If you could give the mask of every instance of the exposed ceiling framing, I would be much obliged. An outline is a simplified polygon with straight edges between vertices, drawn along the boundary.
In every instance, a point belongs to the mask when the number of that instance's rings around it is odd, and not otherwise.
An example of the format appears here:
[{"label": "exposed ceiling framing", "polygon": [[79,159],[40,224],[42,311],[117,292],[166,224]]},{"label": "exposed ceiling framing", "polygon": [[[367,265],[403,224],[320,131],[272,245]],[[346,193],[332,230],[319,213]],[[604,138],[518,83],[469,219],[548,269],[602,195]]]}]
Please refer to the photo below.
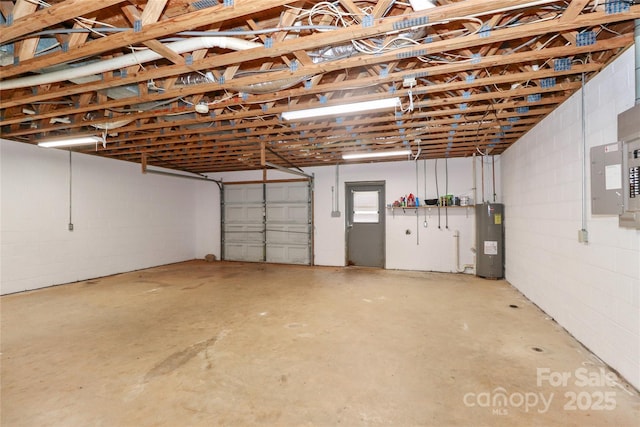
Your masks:
[{"label": "exposed ceiling framing", "polygon": [[[499,154],[541,120],[633,42],[633,20],[640,18],[640,3],[630,0],[491,0],[439,0],[436,7],[416,12],[408,1],[335,1],[223,0],[0,0],[0,137],[33,144],[41,140],[80,135],[98,135],[106,143],[73,150],[118,159],[200,173],[264,168],[266,164],[302,167],[342,163],[342,153],[409,149],[420,158],[462,157],[478,152]],[[290,122],[279,116],[286,111],[398,96],[403,104],[394,111],[371,112]]]}]

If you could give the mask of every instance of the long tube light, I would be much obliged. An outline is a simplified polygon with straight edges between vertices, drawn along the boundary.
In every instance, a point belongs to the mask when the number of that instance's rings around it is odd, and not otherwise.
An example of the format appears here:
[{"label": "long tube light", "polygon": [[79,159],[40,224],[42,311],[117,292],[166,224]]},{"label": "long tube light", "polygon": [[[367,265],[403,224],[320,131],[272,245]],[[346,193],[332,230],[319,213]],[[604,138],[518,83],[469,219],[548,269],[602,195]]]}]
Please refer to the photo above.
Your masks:
[{"label": "long tube light", "polygon": [[353,153],[343,154],[342,158],[346,160],[361,159],[371,158],[392,157],[406,156],[411,154],[411,150],[399,150],[397,151],[379,151],[375,152]]},{"label": "long tube light", "polygon": [[286,120],[293,120],[318,117],[320,116],[335,115],[340,115],[365,111],[395,108],[402,106],[399,97],[395,97],[393,98],[386,98],[370,101],[359,102],[332,106],[314,108],[284,112],[282,114],[282,118]]},{"label": "long tube light", "polygon": [[62,147],[93,144],[101,143],[103,138],[95,136],[85,136],[81,137],[47,141],[38,142],[38,146],[46,148]]},{"label": "long tube light", "polygon": [[409,0],[410,3],[414,11],[420,11],[436,7],[435,0]]}]

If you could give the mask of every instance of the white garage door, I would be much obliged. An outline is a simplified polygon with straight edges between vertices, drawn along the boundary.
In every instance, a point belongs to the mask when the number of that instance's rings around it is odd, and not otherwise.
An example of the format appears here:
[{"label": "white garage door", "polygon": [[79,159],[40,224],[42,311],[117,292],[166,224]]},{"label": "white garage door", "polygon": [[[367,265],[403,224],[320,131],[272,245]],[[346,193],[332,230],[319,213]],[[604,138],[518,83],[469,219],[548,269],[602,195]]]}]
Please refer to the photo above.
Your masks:
[{"label": "white garage door", "polygon": [[243,185],[224,185],[224,215],[222,220],[224,259],[240,261],[264,261],[265,226],[264,221],[264,189],[263,184],[245,184]]},{"label": "white garage door", "polygon": [[222,222],[224,252],[222,257],[227,260],[248,261],[296,264],[311,264],[312,243],[311,238],[312,223],[311,210],[311,191],[309,181],[296,181],[294,182],[269,182],[265,184],[228,184],[224,186],[224,214]]}]

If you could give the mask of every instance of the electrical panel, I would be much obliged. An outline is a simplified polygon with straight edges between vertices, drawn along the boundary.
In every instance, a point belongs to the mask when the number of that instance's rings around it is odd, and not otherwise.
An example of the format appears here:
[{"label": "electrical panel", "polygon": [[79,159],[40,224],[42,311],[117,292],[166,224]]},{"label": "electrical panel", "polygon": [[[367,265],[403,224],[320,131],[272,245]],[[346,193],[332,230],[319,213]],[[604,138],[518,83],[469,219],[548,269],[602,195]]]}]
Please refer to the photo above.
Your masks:
[{"label": "electrical panel", "polygon": [[624,227],[640,229],[640,103],[633,108],[623,113],[618,116],[618,137],[621,142],[622,152],[623,211],[619,218],[619,226]]},{"label": "electrical panel", "polygon": [[593,215],[619,215],[623,213],[623,193],[622,170],[622,144],[618,142],[614,143],[590,148],[591,174],[591,210]]},{"label": "electrical panel", "polygon": [[640,103],[634,107],[618,115],[618,142],[595,147],[590,149],[591,175],[591,206],[593,215],[619,215],[619,227],[640,229]]}]

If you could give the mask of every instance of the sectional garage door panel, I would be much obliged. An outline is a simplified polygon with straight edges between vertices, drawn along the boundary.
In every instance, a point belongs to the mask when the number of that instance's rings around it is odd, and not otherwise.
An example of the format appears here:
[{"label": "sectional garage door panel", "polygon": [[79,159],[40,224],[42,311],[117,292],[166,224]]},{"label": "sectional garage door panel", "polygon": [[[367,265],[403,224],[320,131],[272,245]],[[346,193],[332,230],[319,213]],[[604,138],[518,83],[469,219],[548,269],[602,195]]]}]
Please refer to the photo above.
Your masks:
[{"label": "sectional garage door panel", "polygon": [[225,246],[225,259],[229,260],[253,262],[262,261],[264,251],[264,247],[262,244],[258,245],[252,244],[227,242]]},{"label": "sectional garage door panel", "polygon": [[309,264],[308,259],[308,248],[301,246],[281,245],[275,244],[269,244],[267,251],[267,262],[275,263],[296,264],[302,264],[304,265]]},{"label": "sectional garage door panel", "polygon": [[311,246],[310,237],[311,226],[310,207],[310,191],[308,182],[291,182],[287,183],[268,183],[266,189],[266,258],[267,262],[297,264],[310,264],[310,250]]},{"label": "sectional garage door panel", "polygon": [[262,184],[248,184],[246,185],[229,185],[224,187],[224,215],[222,223],[223,236],[224,259],[239,261],[263,261],[265,257],[264,252],[264,190]]},{"label": "sectional garage door panel", "polygon": [[274,224],[296,224],[307,225],[309,221],[308,213],[309,214],[307,203],[303,204],[280,204],[276,205],[272,204],[267,205],[267,222]]},{"label": "sectional garage door panel", "polygon": [[279,183],[225,185],[225,191],[223,228],[224,234],[224,260],[261,261],[292,264],[311,264],[311,232],[312,228],[311,213],[311,194],[309,182],[277,182]]},{"label": "sectional garage door panel", "polygon": [[242,204],[249,203],[253,203],[262,204],[264,199],[263,194],[263,184],[247,184],[245,185],[233,185],[225,186],[225,204],[231,204],[238,203]]},{"label": "sectional garage door panel", "polygon": [[307,247],[308,241],[308,227],[305,225],[283,225],[279,224],[277,225],[273,224],[268,227],[266,234],[268,244],[299,245],[302,246]]},{"label": "sectional garage door panel", "polygon": [[304,182],[295,182],[293,183],[271,183],[267,184],[266,195],[267,202],[275,203],[280,202],[288,202],[286,203],[294,202],[307,203],[309,195],[308,192],[308,183]]},{"label": "sectional garage door panel", "polygon": [[263,204],[258,205],[243,205],[225,206],[225,216],[227,224],[263,224],[264,208]]}]

